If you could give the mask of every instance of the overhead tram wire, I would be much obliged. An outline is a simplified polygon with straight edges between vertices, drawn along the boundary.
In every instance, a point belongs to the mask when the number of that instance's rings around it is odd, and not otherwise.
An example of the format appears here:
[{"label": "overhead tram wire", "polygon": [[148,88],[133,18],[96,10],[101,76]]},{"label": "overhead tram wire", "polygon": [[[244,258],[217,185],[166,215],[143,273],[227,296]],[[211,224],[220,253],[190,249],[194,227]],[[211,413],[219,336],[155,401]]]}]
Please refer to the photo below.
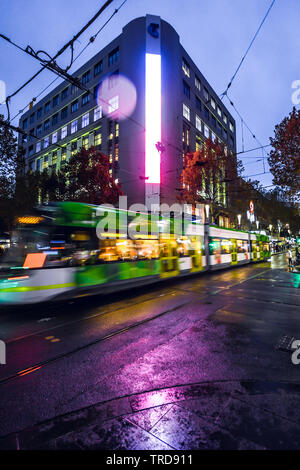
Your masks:
[{"label": "overhead tram wire", "polygon": [[241,60],[238,66],[229,82],[225,91],[220,95],[221,99],[222,100],[224,96],[226,96],[228,91],[232,84],[244,61],[251,48],[261,29],[273,6],[276,0],[272,0],[272,1],[265,15],[256,32],[248,47]]},{"label": "overhead tram wire", "polygon": [[[13,93],[6,98],[6,103],[8,114],[8,120],[10,120],[9,103],[10,99],[17,94],[44,70],[47,68],[50,70],[58,72],[65,76],[67,71],[72,65],[73,61],[73,55],[74,43],[103,12],[114,0],[107,0],[104,4],[90,20],[83,27],[75,36],[58,51],[54,57],[52,57],[44,51],[39,51],[35,52],[29,45],[25,49],[10,40],[9,38],[2,34],[0,34],[1,38],[35,58],[42,64],[42,68],[37,72],[20,87]],[[56,64],[55,60],[69,47],[71,47],[71,59],[70,63],[66,69],[62,69]],[[48,60],[42,59],[38,54],[43,53],[50,58]]]},{"label": "overhead tram wire", "polygon": [[[99,34],[118,12],[127,1],[128,0],[124,0],[119,7],[114,10],[114,11],[108,19],[101,27],[89,40],[89,41],[73,60],[73,64],[82,54],[87,48],[87,47],[93,43]],[[60,78],[58,77],[57,77],[51,82],[37,95],[22,109],[10,120],[12,121],[25,111],[25,109],[29,106],[49,88],[54,83]]]}]

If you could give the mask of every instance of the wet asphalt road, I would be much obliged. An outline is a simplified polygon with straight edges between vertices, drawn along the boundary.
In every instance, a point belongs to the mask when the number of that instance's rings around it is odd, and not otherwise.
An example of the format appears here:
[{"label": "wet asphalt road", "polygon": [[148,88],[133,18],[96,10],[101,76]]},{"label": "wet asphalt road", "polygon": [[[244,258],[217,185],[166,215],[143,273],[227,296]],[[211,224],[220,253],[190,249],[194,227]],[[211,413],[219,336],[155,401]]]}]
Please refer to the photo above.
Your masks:
[{"label": "wet asphalt road", "polygon": [[300,338],[300,275],[285,272],[285,255],[277,255],[269,262],[196,276],[102,298],[84,299],[80,301],[13,310],[2,310],[0,318],[0,338],[7,343],[7,365],[0,365],[0,437],[21,430],[36,423],[104,401],[169,387],[223,381],[258,380],[268,382],[284,382],[300,384],[300,366],[293,365],[289,354],[274,350],[279,338],[285,334]]}]

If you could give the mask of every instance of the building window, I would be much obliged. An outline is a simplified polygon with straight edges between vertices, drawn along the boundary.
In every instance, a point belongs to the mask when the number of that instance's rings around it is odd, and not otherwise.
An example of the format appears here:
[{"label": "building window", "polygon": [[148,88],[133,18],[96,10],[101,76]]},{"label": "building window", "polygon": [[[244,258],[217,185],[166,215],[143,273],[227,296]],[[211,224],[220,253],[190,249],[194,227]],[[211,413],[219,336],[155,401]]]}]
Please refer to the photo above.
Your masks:
[{"label": "building window", "polygon": [[73,141],[72,143],[71,141],[71,154],[72,156],[76,154],[77,152],[77,141]]},{"label": "building window", "polygon": [[213,126],[216,127],[216,117],[215,119],[214,115],[211,114],[210,119]]},{"label": "building window", "polygon": [[87,150],[89,147],[89,138],[88,136],[84,136],[82,139],[82,147],[83,147]]},{"label": "building window", "polygon": [[223,114],[223,120],[226,125],[227,123],[227,115],[225,114]]},{"label": "building window", "polygon": [[101,131],[95,131],[94,138],[94,145],[97,146],[101,146],[102,142],[102,136]]},{"label": "building window", "polygon": [[223,136],[226,141],[227,141],[228,137],[228,135],[227,131],[223,128]]},{"label": "building window", "polygon": [[204,107],[204,115],[207,120],[209,120],[209,114],[210,114],[208,109],[205,105]]},{"label": "building window", "polygon": [[36,170],[39,171],[40,171],[41,167],[41,159],[37,159],[36,162]]},{"label": "building window", "polygon": [[61,118],[62,120],[67,118],[68,114],[68,107],[66,107],[62,109],[61,114]]},{"label": "building window", "polygon": [[37,141],[36,148],[36,152],[39,152],[41,149],[41,141],[39,141],[38,143]]},{"label": "building window", "polygon": [[57,161],[57,152],[53,152],[52,157],[52,167],[56,167]]},{"label": "building window", "polygon": [[94,76],[95,76],[102,72],[103,68],[103,62],[101,59],[101,61],[97,63],[94,67]]},{"label": "building window", "polygon": [[62,150],[61,157],[61,161],[64,162],[65,162],[67,155],[66,151],[66,147],[65,146]]},{"label": "building window", "polygon": [[57,142],[58,138],[58,132],[54,132],[52,135],[52,143],[55,144]]},{"label": "building window", "polygon": [[220,134],[222,133],[222,127],[220,123],[219,122],[218,120],[217,122],[217,129]]},{"label": "building window", "polygon": [[210,133],[212,134],[212,140],[215,144],[217,141],[217,137],[215,133],[214,132]]},{"label": "building window", "polygon": [[188,99],[190,99],[190,88],[188,84],[184,81],[183,82],[183,92]]},{"label": "building window", "polygon": [[48,167],[48,155],[45,155],[44,158],[43,169],[47,169]]},{"label": "building window", "polygon": [[82,84],[85,84],[89,82],[90,78],[90,70],[89,70],[83,74],[82,77]]},{"label": "building window", "polygon": [[23,123],[23,127],[22,125],[23,129],[26,129],[28,126],[28,119],[26,119],[28,118],[24,119]]},{"label": "building window", "polygon": [[34,153],[34,148],[32,144],[29,148],[28,153],[29,156],[32,156]]},{"label": "building window", "polygon": [[57,112],[54,116],[53,114],[52,121],[52,126],[57,124],[58,122],[58,114]]},{"label": "building window", "polygon": [[42,108],[39,108],[37,111],[37,119],[40,119],[42,116]]},{"label": "building window", "polygon": [[90,95],[91,94],[87,93],[83,95],[82,100],[82,106],[85,105],[90,102]]},{"label": "building window", "polygon": [[216,109],[216,103],[214,99],[212,97],[211,100],[211,105],[213,109]]},{"label": "building window", "polygon": [[115,127],[115,137],[118,138],[119,136],[119,124],[120,123],[116,122]]},{"label": "building window", "polygon": [[50,136],[46,137],[45,136],[44,143],[43,147],[46,148],[49,146],[49,137]]},{"label": "building window", "polygon": [[67,98],[69,94],[69,89],[68,87],[64,89],[61,94],[61,99],[63,100]]},{"label": "building window", "polygon": [[74,94],[78,91],[78,87],[74,84],[72,84],[71,87],[71,94]]},{"label": "building window", "polygon": [[44,113],[45,113],[49,112],[50,108],[50,101],[46,103],[44,107]]},{"label": "building window", "polygon": [[217,112],[220,117],[222,116],[222,112],[220,107],[218,105],[217,110]]},{"label": "building window", "polygon": [[71,105],[71,113],[73,113],[77,111],[78,109],[78,100],[74,101]]},{"label": "building window", "polygon": [[47,131],[50,127],[50,119],[47,119],[44,123],[44,131]]},{"label": "building window", "polygon": [[195,122],[196,129],[199,129],[197,130],[202,131],[202,122],[198,115],[196,115]]},{"label": "building window", "polygon": [[187,77],[190,77],[190,67],[189,65],[183,57],[182,62],[182,69],[184,73]]},{"label": "building window", "polygon": [[98,119],[102,118],[102,108],[103,107],[99,106],[98,107],[94,109],[94,121],[98,120]]},{"label": "building window", "polygon": [[183,116],[188,120],[190,120],[190,108],[186,105],[183,103]]},{"label": "building window", "polygon": [[234,145],[234,138],[233,140],[232,136],[230,136],[230,145],[233,149]]},{"label": "building window", "polygon": [[59,103],[59,95],[56,95],[53,99],[52,106],[54,107],[58,105]]},{"label": "building window", "polygon": [[61,131],[61,138],[64,139],[67,135],[67,126],[66,126],[62,128]]},{"label": "building window", "polygon": [[114,73],[110,74],[108,82],[108,88],[110,89],[116,86],[118,81],[119,73],[119,71],[115,71]]},{"label": "building window", "polygon": [[109,53],[108,60],[108,65],[111,66],[117,63],[119,59],[119,48],[117,48],[112,51],[112,52]]},{"label": "building window", "polygon": [[230,120],[229,127],[231,132],[234,132],[234,126],[232,122]]},{"label": "building window", "polygon": [[208,103],[209,99],[209,94],[208,90],[204,87],[203,92],[204,98]]},{"label": "building window", "polygon": [[199,79],[195,76],[195,86],[200,92],[201,88],[201,83]]},{"label": "building window", "polygon": [[71,134],[75,133],[76,131],[77,133],[78,127],[78,120],[76,120],[72,122],[71,125]]},{"label": "building window", "polygon": [[88,126],[89,124],[89,113],[88,113],[82,116],[82,128]]},{"label": "building window", "polygon": [[208,126],[204,125],[204,134],[206,138],[209,138],[209,130]]},{"label": "building window", "polygon": [[30,124],[33,124],[35,120],[35,114],[33,114],[35,113],[31,114],[30,119]]},{"label": "building window", "polygon": [[115,111],[119,108],[119,96],[117,95],[108,100],[108,105],[109,103],[108,109],[108,113],[111,113]]},{"label": "building window", "polygon": [[38,125],[37,128],[37,135],[40,135],[42,132],[42,125]]},{"label": "building window", "polygon": [[34,171],[35,167],[35,161],[34,160],[30,162],[30,171]]},{"label": "building window", "polygon": [[195,104],[197,109],[201,111],[201,102],[200,100],[196,95],[195,100]]}]

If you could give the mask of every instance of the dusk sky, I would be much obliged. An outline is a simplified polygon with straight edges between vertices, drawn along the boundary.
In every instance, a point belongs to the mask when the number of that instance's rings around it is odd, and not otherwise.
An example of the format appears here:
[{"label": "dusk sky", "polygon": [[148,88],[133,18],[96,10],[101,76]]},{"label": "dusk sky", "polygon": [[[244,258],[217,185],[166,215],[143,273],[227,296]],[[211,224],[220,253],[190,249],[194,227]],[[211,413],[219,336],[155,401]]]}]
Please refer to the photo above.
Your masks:
[{"label": "dusk sky", "polygon": [[[88,48],[74,64],[71,70],[73,72],[117,36],[128,22],[137,17],[147,14],[159,15],[173,26],[180,36],[181,43],[218,94],[224,91],[270,4],[272,0],[212,0],[208,2],[203,0],[128,0],[125,4]],[[229,95],[246,122],[263,145],[268,144],[276,123],[280,122],[292,110],[292,82],[300,79],[299,63],[300,43],[299,26],[300,0],[277,0],[231,87]],[[1,9],[0,22],[0,32],[23,47],[29,45],[35,50],[44,50],[53,55],[80,30],[83,25],[92,17],[105,0],[53,0],[49,1],[33,0],[0,0]],[[13,92],[40,68],[39,63],[0,38],[0,79],[6,83],[8,95]],[[45,71],[11,101],[12,118],[56,77],[51,72]],[[123,0],[115,0],[112,4],[80,38],[75,45],[75,56],[86,44],[90,36],[95,33]],[[245,176],[263,172],[262,152],[261,150],[245,154],[242,158],[245,168]],[[238,152],[242,149],[241,132],[241,121],[225,97],[224,102],[236,120]],[[259,145],[244,128],[244,150],[253,148]],[[265,185],[272,185],[272,177],[265,163],[266,174],[255,177]],[[71,57],[68,50],[58,61],[59,65],[66,65]],[[0,106],[0,113],[6,114],[6,106]],[[48,91],[61,83],[59,78]],[[12,123],[18,126],[18,118]]]}]

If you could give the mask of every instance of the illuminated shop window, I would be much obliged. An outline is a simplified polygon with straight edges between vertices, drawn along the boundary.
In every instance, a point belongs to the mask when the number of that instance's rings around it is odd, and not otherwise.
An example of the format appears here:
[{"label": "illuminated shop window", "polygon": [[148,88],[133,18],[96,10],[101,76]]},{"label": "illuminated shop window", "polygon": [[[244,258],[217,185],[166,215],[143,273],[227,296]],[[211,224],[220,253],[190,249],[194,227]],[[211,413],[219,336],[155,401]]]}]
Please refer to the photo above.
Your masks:
[{"label": "illuminated shop window", "polygon": [[82,139],[82,146],[87,150],[89,147],[89,136],[84,136]]},{"label": "illuminated shop window", "polygon": [[96,146],[100,146],[102,143],[102,135],[100,131],[96,131],[94,135],[94,145]]}]

